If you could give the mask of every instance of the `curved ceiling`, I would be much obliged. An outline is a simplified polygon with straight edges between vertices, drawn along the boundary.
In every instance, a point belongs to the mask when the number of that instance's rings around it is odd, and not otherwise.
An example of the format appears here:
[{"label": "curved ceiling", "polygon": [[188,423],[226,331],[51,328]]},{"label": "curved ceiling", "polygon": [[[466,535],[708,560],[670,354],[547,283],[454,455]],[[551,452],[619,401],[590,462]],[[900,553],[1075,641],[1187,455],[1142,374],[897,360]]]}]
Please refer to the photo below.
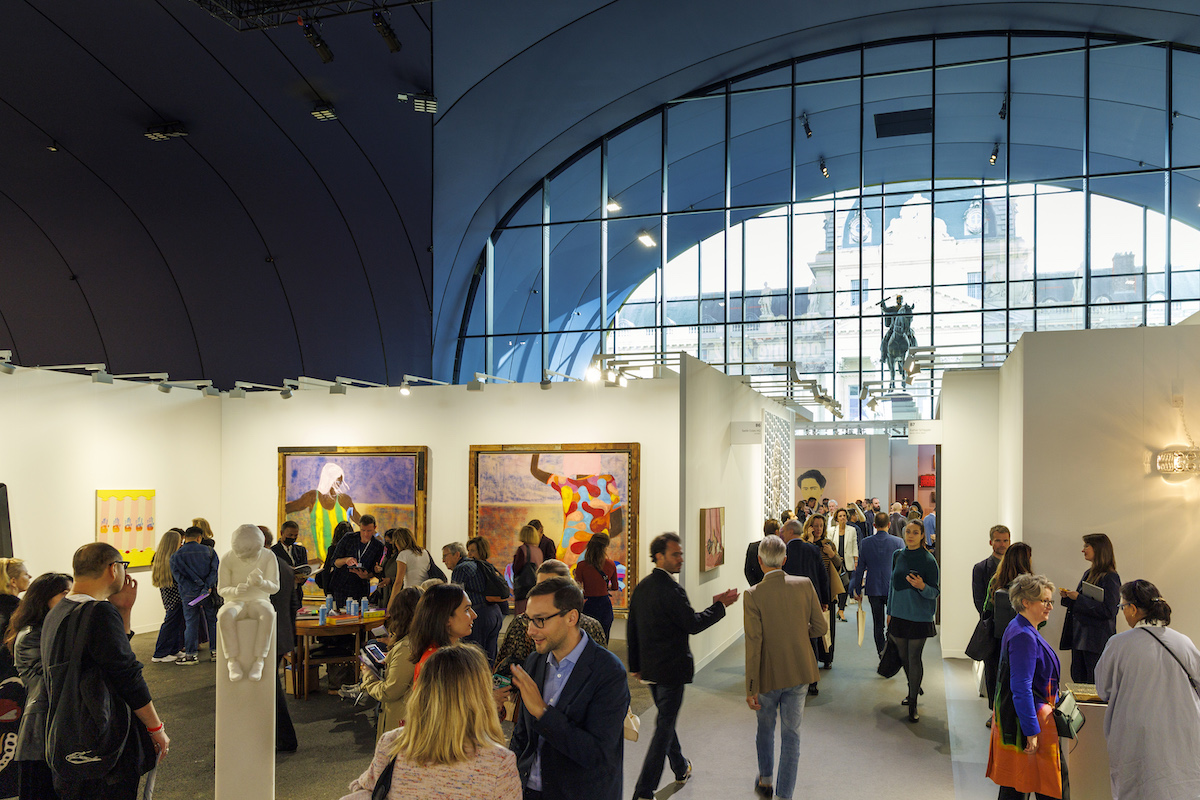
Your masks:
[{"label": "curved ceiling", "polygon": [[[13,0],[0,36],[0,133],[6,154],[0,170],[0,344],[22,366],[104,361],[111,373],[169,372],[173,379],[210,379],[223,388],[238,380],[275,384],[302,374],[398,383],[404,372],[426,373],[429,367],[431,282],[431,118],[397,102],[396,94],[429,88],[431,36],[428,7],[394,9],[390,20],[404,48],[392,55],[365,14],[327,19],[322,34],[336,57],[325,65],[297,27],[239,33],[184,0],[104,3]],[[178,120],[188,136],[150,141],[146,129]],[[337,120],[320,122],[310,114],[318,101],[334,105]]]},{"label": "curved ceiling", "polygon": [[617,0],[591,3],[571,14],[553,4],[522,4],[523,13],[507,3],[481,8],[448,2],[435,6],[435,68],[445,103],[435,125],[434,240],[435,244],[434,371],[440,378],[452,374],[466,295],[484,243],[501,218],[537,180],[596,139],[648,110],[694,90],[768,64],[841,47],[908,36],[988,30],[1056,30],[1116,34],[1191,44],[1200,44],[1200,13],[1193,4],[1171,0],[1135,7],[1116,2],[950,2],[946,0],[865,0],[852,4],[805,4],[776,0],[756,4],[752,15],[743,6],[715,0],[652,3]]}]

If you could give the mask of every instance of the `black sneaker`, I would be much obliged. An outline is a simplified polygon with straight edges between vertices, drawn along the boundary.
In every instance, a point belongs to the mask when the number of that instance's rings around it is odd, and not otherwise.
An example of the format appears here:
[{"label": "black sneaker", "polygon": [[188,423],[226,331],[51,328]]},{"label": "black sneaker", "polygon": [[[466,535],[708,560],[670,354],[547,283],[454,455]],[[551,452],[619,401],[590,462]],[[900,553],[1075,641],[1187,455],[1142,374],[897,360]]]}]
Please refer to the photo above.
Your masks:
[{"label": "black sneaker", "polygon": [[760,784],[756,778],[754,789],[755,791],[760,797],[769,798],[773,797],[773,785],[765,785],[761,783]]},{"label": "black sneaker", "polygon": [[188,654],[190,655],[185,655],[176,659],[175,663],[178,665],[196,665],[198,662],[198,656],[195,654]]},{"label": "black sneaker", "polygon": [[690,760],[686,760],[686,771],[681,775],[676,775],[676,782],[682,785],[687,783],[692,776],[692,765]]}]

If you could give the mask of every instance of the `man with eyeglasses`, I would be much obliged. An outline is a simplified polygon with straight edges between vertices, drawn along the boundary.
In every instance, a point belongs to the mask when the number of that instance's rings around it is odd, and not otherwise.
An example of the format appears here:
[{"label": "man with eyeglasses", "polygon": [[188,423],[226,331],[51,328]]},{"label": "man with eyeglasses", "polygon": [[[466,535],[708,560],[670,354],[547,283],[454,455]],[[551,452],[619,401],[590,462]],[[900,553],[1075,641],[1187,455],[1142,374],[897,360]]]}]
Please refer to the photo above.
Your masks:
[{"label": "man with eyeglasses", "polygon": [[[95,542],[80,547],[73,556],[73,591],[51,609],[44,622],[41,643],[48,705],[47,722],[47,757],[54,769],[54,789],[62,800],[136,798],[140,778],[167,754],[170,741],[154,706],[139,663],[130,647],[130,617],[138,585],[125,573],[130,562],[122,561],[118,550],[107,543]],[[122,741],[96,742],[96,747],[107,745],[106,749],[88,749],[65,753],[55,751],[58,731],[84,730],[80,737],[63,737],[77,746],[103,732],[86,730],[89,720],[76,717],[82,710],[77,703],[66,700],[81,689],[67,684],[75,667],[80,672],[74,679],[82,683],[98,670],[108,693],[112,714],[107,731],[128,730]],[[79,637],[83,637],[81,663],[71,664]],[[103,768],[102,778],[95,776]]]},{"label": "man with eyeglasses", "polygon": [[195,665],[198,661],[199,626],[202,618],[207,626],[211,662],[216,660],[217,626],[216,611],[210,594],[218,579],[219,559],[214,549],[203,545],[201,541],[203,533],[199,527],[192,526],[186,530],[183,537],[183,544],[170,559],[172,575],[179,590],[185,619],[185,655],[175,662],[179,665]]},{"label": "man with eyeglasses", "polygon": [[526,613],[530,621],[528,633],[537,651],[526,659],[524,667],[513,665],[513,689],[520,694],[521,707],[508,748],[515,752],[525,800],[619,800],[622,791],[623,727],[630,700],[625,671],[619,659],[578,628],[584,600],[580,587],[568,578],[551,578],[537,584],[529,592]]},{"label": "man with eyeglasses", "polygon": [[634,793],[634,798],[653,798],[662,775],[665,761],[669,760],[677,783],[686,783],[692,775],[692,763],[683,756],[674,726],[682,705],[685,686],[694,678],[694,663],[688,644],[688,637],[709,628],[725,616],[725,609],[738,599],[737,589],[730,589],[713,597],[713,604],[702,612],[693,612],[686,593],[673,577],[682,570],[683,556],[680,537],[674,533],[662,533],[650,543],[650,554],[656,568],[638,584],[631,597],[627,626],[629,669],[633,676],[648,683],[658,712],[655,727]]}]

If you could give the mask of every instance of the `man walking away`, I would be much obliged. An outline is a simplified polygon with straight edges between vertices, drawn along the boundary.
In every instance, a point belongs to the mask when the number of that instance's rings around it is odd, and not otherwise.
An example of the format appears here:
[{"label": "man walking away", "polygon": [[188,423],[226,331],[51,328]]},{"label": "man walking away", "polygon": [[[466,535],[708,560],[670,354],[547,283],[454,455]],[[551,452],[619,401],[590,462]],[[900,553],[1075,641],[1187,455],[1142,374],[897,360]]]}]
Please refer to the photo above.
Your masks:
[{"label": "man walking away", "polygon": [[859,564],[853,579],[853,593],[857,601],[861,603],[864,587],[872,612],[873,631],[877,652],[881,656],[886,643],[885,630],[886,613],[885,609],[891,575],[893,553],[905,547],[903,541],[889,534],[890,519],[887,514],[880,512],[874,516],[875,532],[870,536],[866,537],[860,545]]}]

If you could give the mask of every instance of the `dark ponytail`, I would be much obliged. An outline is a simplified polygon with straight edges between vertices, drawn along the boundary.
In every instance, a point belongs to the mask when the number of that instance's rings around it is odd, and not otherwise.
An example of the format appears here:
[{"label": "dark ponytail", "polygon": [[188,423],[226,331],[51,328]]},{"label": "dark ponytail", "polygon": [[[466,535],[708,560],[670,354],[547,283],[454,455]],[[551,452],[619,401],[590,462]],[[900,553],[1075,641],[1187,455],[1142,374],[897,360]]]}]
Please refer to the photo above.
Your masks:
[{"label": "dark ponytail", "polygon": [[1169,626],[1172,612],[1170,606],[1152,583],[1140,579],[1123,584],[1120,591],[1121,596],[1124,601],[1133,605],[1145,614],[1143,620],[1147,622],[1158,622]]}]

